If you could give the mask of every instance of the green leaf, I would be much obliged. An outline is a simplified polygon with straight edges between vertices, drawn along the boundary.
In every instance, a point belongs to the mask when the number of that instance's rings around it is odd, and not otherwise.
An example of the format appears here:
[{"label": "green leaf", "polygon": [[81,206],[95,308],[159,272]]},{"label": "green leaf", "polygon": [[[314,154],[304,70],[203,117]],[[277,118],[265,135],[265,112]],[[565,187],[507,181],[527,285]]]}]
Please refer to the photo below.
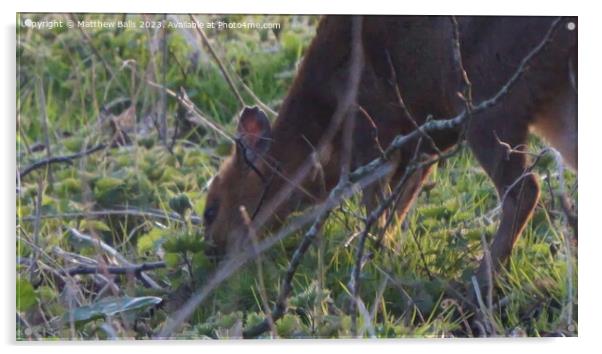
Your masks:
[{"label": "green leaf", "polygon": [[161,298],[152,296],[146,296],[144,297],[135,297],[107,298],[90,305],[83,306],[76,308],[70,313],[64,314],[64,320],[68,322],[71,318],[76,322],[87,322],[96,319],[115,315],[121,313],[138,310],[159,304],[162,300]]},{"label": "green leaf", "polygon": [[170,199],[169,204],[170,208],[182,216],[184,216],[186,211],[187,210],[192,208],[192,204],[189,199],[187,195],[183,194],[180,194]]},{"label": "green leaf", "polygon": [[184,157],[183,163],[185,166],[189,166],[194,167],[201,166],[205,163],[207,162],[207,158],[204,156],[198,154],[190,153]]},{"label": "green leaf", "polygon": [[126,186],[123,180],[117,178],[109,177],[104,177],[97,180],[95,184],[94,190],[94,194],[97,200],[102,204],[117,204],[122,202],[123,196]]},{"label": "green leaf", "polygon": [[277,332],[280,337],[289,338],[293,335],[294,332],[300,328],[299,320],[297,316],[290,314],[285,314],[280,321],[277,322],[276,325]]},{"label": "green leaf", "polygon": [[32,285],[26,279],[18,278],[16,284],[17,293],[16,299],[16,303],[17,311],[22,312],[27,310],[37,303],[36,295]]},{"label": "green leaf", "polygon": [[142,253],[153,250],[157,244],[157,242],[164,238],[165,234],[164,230],[157,228],[153,228],[150,232],[139,237],[137,243],[137,248],[139,253]]},{"label": "green leaf", "polygon": [[178,266],[180,262],[181,259],[180,254],[176,253],[166,253],[164,259],[166,263],[166,265],[170,268],[174,268]]},{"label": "green leaf", "polygon": [[194,266],[201,269],[209,266],[210,262],[207,256],[206,256],[204,252],[198,252],[193,254],[192,258],[192,262]]},{"label": "green leaf", "polygon": [[239,311],[228,314],[222,316],[217,323],[218,326],[222,328],[231,328],[237,321],[242,319],[243,315],[242,312]]},{"label": "green leaf", "polygon": [[168,252],[177,253],[186,252],[197,253],[203,251],[204,247],[204,243],[202,237],[197,233],[183,233],[170,238],[161,246]]},{"label": "green leaf", "polygon": [[111,228],[105,223],[99,220],[83,220],[80,224],[80,229],[90,231],[94,230],[95,231],[101,231],[110,232]]},{"label": "green leaf", "polygon": [[251,328],[263,322],[263,316],[259,314],[256,312],[251,312],[247,314],[246,320],[246,324],[247,328]]},{"label": "green leaf", "polygon": [[154,137],[150,136],[149,137],[145,137],[138,140],[138,143],[143,146],[147,149],[151,149],[155,144],[155,140]]},{"label": "green leaf", "polygon": [[118,167],[124,167],[131,166],[133,163],[132,158],[129,154],[125,154],[123,155],[118,156],[115,158],[115,162],[116,162]]},{"label": "green leaf", "polygon": [[120,179],[111,177],[104,177],[97,180],[95,185],[95,189],[99,192],[106,192],[112,189],[114,189],[122,185],[123,183],[124,182]]},{"label": "green leaf", "polygon": [[73,197],[74,194],[81,192],[81,183],[79,179],[69,177],[64,179],[60,182],[56,184],[56,189],[59,196],[66,198]]},{"label": "green leaf", "polygon": [[66,148],[71,152],[72,152],[76,153],[81,151],[84,141],[84,139],[80,137],[77,137],[73,136],[75,137],[71,137],[64,139],[63,138],[63,143]]},{"label": "green leaf", "polygon": [[440,220],[444,218],[447,218],[447,208],[443,205],[431,205],[419,208],[419,214],[425,217],[426,218],[432,218],[436,220]]}]

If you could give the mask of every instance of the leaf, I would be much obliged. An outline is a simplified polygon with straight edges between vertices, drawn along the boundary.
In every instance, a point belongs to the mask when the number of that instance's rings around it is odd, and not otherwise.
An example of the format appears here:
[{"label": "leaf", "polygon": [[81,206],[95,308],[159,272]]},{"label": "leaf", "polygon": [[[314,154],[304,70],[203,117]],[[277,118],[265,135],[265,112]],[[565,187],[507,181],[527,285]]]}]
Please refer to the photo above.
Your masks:
[{"label": "leaf", "polygon": [[277,322],[276,325],[277,332],[280,337],[289,338],[293,335],[295,331],[299,329],[300,324],[297,316],[290,314],[285,314],[280,321]]},{"label": "leaf", "polygon": [[426,218],[432,218],[436,220],[440,220],[447,217],[447,208],[443,205],[431,205],[419,208],[419,213]]},{"label": "leaf", "polygon": [[155,140],[154,137],[151,136],[147,137],[139,138],[138,143],[143,146],[147,149],[151,149],[155,144]]},{"label": "leaf", "polygon": [[71,152],[76,153],[81,151],[84,142],[84,138],[73,136],[75,137],[71,137],[63,139],[63,143],[66,148]]},{"label": "leaf", "polygon": [[132,157],[128,154],[123,154],[125,155],[122,155],[115,157],[115,162],[116,162],[118,167],[125,167],[133,165]]},{"label": "leaf", "polygon": [[287,55],[291,56],[296,59],[299,55],[299,53],[302,47],[301,39],[299,35],[292,32],[286,32],[281,38],[283,48],[287,54]]},{"label": "leaf", "polygon": [[71,177],[69,177],[62,180],[60,185],[59,188],[62,193],[67,196],[72,195],[81,191],[81,181],[78,179]]},{"label": "leaf", "polygon": [[112,230],[111,229],[108,225],[103,222],[99,220],[83,220],[80,225],[81,230],[94,231],[102,231],[109,232]]},{"label": "leaf", "polygon": [[187,195],[183,194],[179,194],[169,200],[169,204],[170,208],[180,215],[184,217],[186,210],[187,210],[192,208],[192,204],[189,199]]},{"label": "leaf", "polygon": [[178,266],[181,260],[181,258],[179,254],[177,253],[166,253],[164,259],[166,263],[166,265],[170,268],[174,268]]},{"label": "leaf", "polygon": [[17,311],[21,312],[26,311],[30,308],[37,303],[36,295],[32,285],[26,279],[18,278],[16,284],[17,293],[16,296],[16,303]]},{"label": "leaf", "polygon": [[48,304],[56,299],[58,295],[56,291],[56,290],[49,286],[41,286],[37,288],[37,294],[40,300],[40,302],[44,304],[44,305],[48,305]]},{"label": "leaf", "polygon": [[184,165],[194,167],[201,166],[208,161],[205,156],[202,156],[198,154],[189,153],[189,154],[184,157],[183,162]]},{"label": "leaf", "polygon": [[117,204],[121,202],[123,198],[123,193],[125,190],[126,186],[123,180],[117,178],[109,177],[104,177],[97,180],[95,184],[94,191],[94,195],[98,201],[102,204]]},{"label": "leaf", "polygon": [[222,316],[217,323],[218,326],[222,328],[230,328],[235,325],[237,321],[241,320],[243,316],[242,312],[238,311],[228,314]]},{"label": "leaf", "polygon": [[165,234],[164,230],[158,228],[154,228],[149,232],[139,237],[137,243],[137,248],[139,253],[142,253],[153,250],[157,244],[157,242],[164,238]]},{"label": "leaf", "polygon": [[204,243],[202,237],[197,233],[187,233],[183,234],[180,234],[169,238],[162,246],[167,252],[171,252],[175,253],[186,252],[197,253],[203,251],[204,247]]},{"label": "leaf", "polygon": [[115,316],[116,314],[143,309],[143,308],[156,305],[162,302],[162,298],[151,296],[147,296],[143,297],[137,297],[107,298],[90,305],[83,306],[76,308],[70,313],[67,313],[63,316],[65,321],[72,319],[76,322],[85,322],[108,316]]},{"label": "leaf", "polygon": [[299,317],[304,325],[308,327],[311,327],[312,321],[310,312],[300,307],[296,308],[295,312]]},{"label": "leaf", "polygon": [[195,267],[198,268],[202,269],[208,267],[210,264],[209,258],[206,256],[204,252],[197,252],[193,254],[192,258],[192,262]]},{"label": "leaf", "polygon": [[109,191],[110,190],[122,185],[123,181],[121,179],[110,177],[104,177],[97,180],[95,185],[95,189],[100,193]]},{"label": "leaf", "polygon": [[247,328],[251,328],[256,326],[263,322],[263,316],[261,315],[256,312],[251,312],[247,314],[246,320],[246,324]]}]

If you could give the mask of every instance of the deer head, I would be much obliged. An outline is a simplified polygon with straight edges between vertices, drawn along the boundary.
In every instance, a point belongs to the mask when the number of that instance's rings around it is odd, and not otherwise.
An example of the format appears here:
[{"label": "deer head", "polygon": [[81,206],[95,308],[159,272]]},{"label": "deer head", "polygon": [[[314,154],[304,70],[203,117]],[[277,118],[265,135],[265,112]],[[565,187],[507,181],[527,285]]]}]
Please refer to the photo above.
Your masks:
[{"label": "deer head", "polygon": [[256,107],[247,107],[242,110],[239,117],[236,135],[236,143],[231,154],[224,162],[210,184],[203,216],[206,239],[209,245],[208,253],[215,256],[220,256],[235,246],[240,246],[244,241],[248,219],[252,217],[261,205],[268,183],[266,175],[267,153],[271,145],[272,133],[270,123],[265,113]]}]

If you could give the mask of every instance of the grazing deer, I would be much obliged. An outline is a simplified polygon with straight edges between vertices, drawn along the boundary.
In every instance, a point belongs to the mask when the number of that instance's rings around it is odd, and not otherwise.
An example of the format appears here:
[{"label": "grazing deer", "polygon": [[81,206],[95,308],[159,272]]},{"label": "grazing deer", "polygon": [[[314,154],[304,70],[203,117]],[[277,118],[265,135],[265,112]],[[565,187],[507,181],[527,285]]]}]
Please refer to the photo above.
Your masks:
[{"label": "grazing deer", "polygon": [[[476,104],[495,95],[516,72],[521,62],[542,40],[555,19],[548,17],[457,17],[457,28],[448,16],[367,16],[361,19],[361,41],[362,55],[361,78],[357,94],[351,153],[351,168],[359,167],[380,156],[380,146],[387,147],[397,135],[411,132],[430,117],[437,119],[455,117],[464,110],[466,103],[459,94],[465,85],[453,43],[460,43],[463,66],[472,85],[472,100]],[[257,232],[282,221],[293,211],[322,201],[339,180],[343,153],[343,128],[339,130],[328,147],[319,156],[319,173],[309,173],[299,181],[293,181],[296,172],[308,158],[328,128],[347,81],[352,44],[352,16],[329,16],[322,19],[293,84],[279,111],[278,117],[272,125],[259,108],[244,108],[239,116],[236,146],[210,184],[204,214],[207,241],[212,244],[211,253],[219,255],[244,246],[250,234],[244,231],[249,219],[287,184],[298,183],[289,196],[271,214],[270,222]],[[501,219],[490,250],[495,269],[506,260],[536,205],[540,191],[536,175],[523,173],[528,166],[527,156],[520,152],[531,130],[540,135],[559,151],[570,166],[577,170],[577,18],[563,18],[542,50],[533,57],[525,71],[509,92],[495,105],[474,115],[462,134],[458,130],[442,131],[430,134],[437,149],[428,144],[405,145],[397,154],[395,170],[383,180],[364,189],[363,202],[369,212],[377,205],[385,192],[403,176],[410,160],[418,154],[432,154],[449,149],[464,137],[481,165],[494,183],[503,205]],[[406,182],[396,212],[403,219],[429,173],[429,167],[414,171]],[[486,266],[483,260],[478,274],[482,277]],[[459,42],[453,41],[455,29],[459,29]]]}]

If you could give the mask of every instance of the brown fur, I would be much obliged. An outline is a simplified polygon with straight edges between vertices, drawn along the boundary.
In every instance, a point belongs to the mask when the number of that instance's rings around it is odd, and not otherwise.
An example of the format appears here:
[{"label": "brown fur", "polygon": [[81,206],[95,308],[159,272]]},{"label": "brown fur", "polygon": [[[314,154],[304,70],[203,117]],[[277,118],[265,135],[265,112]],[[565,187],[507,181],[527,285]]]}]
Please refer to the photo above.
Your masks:
[{"label": "brown fur", "polygon": [[[576,18],[565,18],[549,44],[531,63],[527,72],[499,104],[473,118],[467,132],[467,140],[479,162],[494,182],[500,196],[506,194],[501,221],[490,252],[496,265],[506,259],[536,204],[539,193],[538,180],[532,175],[525,177],[510,191],[505,191],[524,172],[527,162],[525,155],[512,153],[509,158],[499,140],[514,147],[525,143],[531,127],[555,145],[573,167],[577,167],[577,144],[576,89],[571,83],[576,76],[577,31],[567,30],[567,22],[577,23]],[[365,61],[357,101],[377,126],[379,143],[385,148],[396,135],[411,132],[414,128],[400,106],[393,86],[397,84],[409,110],[419,125],[430,115],[438,119],[453,117],[464,108],[457,94],[463,87],[452,48],[453,28],[450,18],[438,16],[366,16],[363,21],[363,46]],[[322,20],[297,76],[270,131],[268,146],[262,145],[253,151],[254,143],[263,136],[265,127],[248,130],[239,127],[239,137],[249,142],[255,167],[266,177],[274,173],[265,160],[278,167],[281,174],[290,178],[309,156],[329,124],[337,103],[337,94],[342,93],[350,51],[350,16],[329,16]],[[542,39],[554,19],[547,17],[458,17],[463,61],[473,85],[474,99],[477,103],[494,95],[516,70],[520,62]],[[241,149],[237,148],[221,167],[210,188],[207,198],[207,208],[213,208],[206,223],[206,236],[220,254],[241,244],[245,232],[234,232],[244,227],[240,206],[244,206],[249,214],[258,206],[265,183],[241,156]],[[284,219],[290,212],[323,199],[338,181],[340,170],[341,134],[335,137],[328,152],[321,157],[322,170],[305,179],[302,184],[305,191],[297,189],[274,214],[274,219]],[[365,116],[358,112],[353,138],[352,167],[360,166],[379,156],[379,150],[373,135],[374,129]],[[397,210],[404,216],[429,172],[419,171],[412,178]],[[378,186],[394,183],[403,173],[409,160],[415,155],[415,146],[408,146],[398,153],[399,166],[393,175]],[[444,132],[432,135],[439,148],[445,151],[457,142],[458,133]],[[364,201],[368,208],[373,207],[384,190],[375,186],[366,188]],[[286,182],[286,178],[275,176],[266,197],[268,201]],[[396,73],[397,83],[392,82],[390,58]],[[244,110],[242,116],[256,117],[258,113]],[[422,153],[433,153],[425,143]]]}]

